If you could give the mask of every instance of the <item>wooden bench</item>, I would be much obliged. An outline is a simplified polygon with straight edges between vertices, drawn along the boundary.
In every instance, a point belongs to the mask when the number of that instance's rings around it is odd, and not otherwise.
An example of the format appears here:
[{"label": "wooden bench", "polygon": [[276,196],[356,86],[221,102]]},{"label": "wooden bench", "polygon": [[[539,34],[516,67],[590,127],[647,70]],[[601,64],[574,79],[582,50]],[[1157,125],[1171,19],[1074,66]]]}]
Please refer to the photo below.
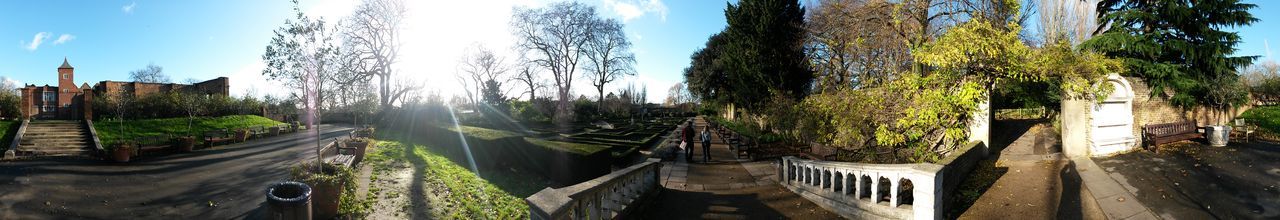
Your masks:
[{"label": "wooden bench", "polygon": [[224,143],[233,141],[233,134],[228,130],[223,129],[223,130],[210,131],[205,133],[202,138],[204,142],[206,147],[211,147],[219,143]]},{"label": "wooden bench", "polygon": [[335,140],[321,149],[320,155],[324,162],[330,164],[341,165],[350,167],[355,165],[356,157],[355,153],[357,149],[344,146],[344,141],[340,140]]},{"label": "wooden bench", "polygon": [[1198,138],[1202,138],[1204,136],[1197,131],[1198,128],[1193,120],[1187,122],[1183,122],[1156,124],[1149,124],[1142,127],[1144,142],[1149,146],[1157,146],[1162,144]]},{"label": "wooden bench", "polygon": [[138,146],[137,154],[140,155],[167,150],[173,145],[173,139],[170,135],[164,134],[166,135],[156,135],[140,137],[136,139]]},{"label": "wooden bench", "polygon": [[248,130],[250,131],[250,135],[254,138],[261,138],[266,137],[269,133],[268,134],[268,130],[265,126],[259,125],[257,126],[252,127]]}]

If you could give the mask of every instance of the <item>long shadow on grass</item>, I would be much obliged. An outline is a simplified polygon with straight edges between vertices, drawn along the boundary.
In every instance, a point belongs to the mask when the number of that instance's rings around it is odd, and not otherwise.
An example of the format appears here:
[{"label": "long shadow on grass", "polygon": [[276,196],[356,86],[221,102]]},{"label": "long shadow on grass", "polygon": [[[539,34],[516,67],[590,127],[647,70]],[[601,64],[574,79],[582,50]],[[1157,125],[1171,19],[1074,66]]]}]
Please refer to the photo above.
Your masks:
[{"label": "long shadow on grass", "polygon": [[428,165],[424,159],[416,155],[414,149],[416,144],[409,143],[402,144],[404,157],[408,159],[413,166],[413,177],[411,181],[410,192],[410,201],[412,206],[410,213],[411,217],[415,219],[426,219],[431,217],[424,187],[424,183],[426,178],[425,173]]}]

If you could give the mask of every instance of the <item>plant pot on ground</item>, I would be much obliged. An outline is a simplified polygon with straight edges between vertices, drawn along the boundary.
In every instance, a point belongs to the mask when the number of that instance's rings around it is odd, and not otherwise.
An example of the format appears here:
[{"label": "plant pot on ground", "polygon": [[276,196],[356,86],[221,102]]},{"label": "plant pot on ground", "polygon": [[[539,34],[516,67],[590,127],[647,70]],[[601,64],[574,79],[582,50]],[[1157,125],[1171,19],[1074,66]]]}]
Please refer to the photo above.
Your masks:
[{"label": "plant pot on ground", "polygon": [[250,132],[246,129],[239,129],[234,132],[234,141],[237,142],[243,142],[247,141]]},{"label": "plant pot on ground", "polygon": [[354,184],[355,176],[354,171],[347,167],[323,163],[319,166],[313,161],[309,161],[296,166],[292,170],[292,180],[302,182],[308,184],[312,189],[312,211],[314,219],[331,219],[338,216],[341,203],[342,193],[354,193]]},{"label": "plant pot on ground", "polygon": [[196,138],[192,136],[181,136],[176,138],[176,149],[180,152],[193,152]]},{"label": "plant pot on ground", "polygon": [[125,141],[114,144],[113,147],[109,149],[112,160],[118,162],[129,162],[131,157],[135,154],[136,148],[136,144],[132,142]]},{"label": "plant pot on ground", "polygon": [[280,135],[281,131],[281,127],[277,126],[274,126],[269,128],[269,135],[272,136],[276,136]]},{"label": "plant pot on ground", "polygon": [[375,128],[371,127],[366,127],[356,131],[356,137],[361,138],[374,138]]},{"label": "plant pot on ground", "polygon": [[364,138],[353,138],[345,140],[345,146],[355,148],[355,155],[354,159],[353,164],[359,164],[363,159],[367,150],[367,147],[370,146],[373,141],[372,139]]}]

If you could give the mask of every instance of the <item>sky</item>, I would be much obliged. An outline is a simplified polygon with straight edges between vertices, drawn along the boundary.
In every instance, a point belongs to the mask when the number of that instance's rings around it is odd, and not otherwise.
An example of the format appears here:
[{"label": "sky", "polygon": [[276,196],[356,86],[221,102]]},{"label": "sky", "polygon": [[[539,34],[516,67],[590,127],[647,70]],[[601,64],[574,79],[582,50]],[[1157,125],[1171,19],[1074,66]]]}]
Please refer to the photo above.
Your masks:
[{"label": "sky", "polygon": [[[0,76],[19,84],[56,85],[56,69],[65,57],[76,69],[76,84],[97,82],[105,80],[128,81],[129,72],[153,64],[162,66],[175,82],[184,82],[188,79],[205,80],[223,76],[230,77],[232,95],[283,95],[284,89],[261,75],[263,64],[261,57],[275,30],[292,16],[291,3],[283,0],[157,1],[5,1],[0,4]],[[401,75],[426,83],[428,90],[448,95],[461,91],[454,76],[459,70],[459,61],[468,47],[482,45],[498,52],[510,62],[516,59],[512,46],[513,38],[508,29],[511,9],[515,6],[540,7],[554,0],[431,1],[408,0],[409,13],[403,34],[401,59],[395,66]],[[636,56],[636,76],[628,77],[606,87],[606,93],[628,85],[647,86],[649,102],[660,103],[672,85],[681,82],[683,69],[689,65],[689,55],[703,46],[707,38],[726,27],[723,11],[727,2],[719,0],[582,0],[595,7],[601,16],[622,20]],[[1244,39],[1235,55],[1258,55],[1262,60],[1273,59],[1271,45],[1280,42],[1280,1],[1245,1],[1260,5],[1250,12],[1261,21],[1250,26],[1236,28]],[[302,9],[307,15],[333,21],[349,14],[359,0],[299,0]],[[579,78],[573,86],[575,93],[594,97],[595,92],[586,79]],[[508,93],[508,97],[521,97],[520,88]]]}]

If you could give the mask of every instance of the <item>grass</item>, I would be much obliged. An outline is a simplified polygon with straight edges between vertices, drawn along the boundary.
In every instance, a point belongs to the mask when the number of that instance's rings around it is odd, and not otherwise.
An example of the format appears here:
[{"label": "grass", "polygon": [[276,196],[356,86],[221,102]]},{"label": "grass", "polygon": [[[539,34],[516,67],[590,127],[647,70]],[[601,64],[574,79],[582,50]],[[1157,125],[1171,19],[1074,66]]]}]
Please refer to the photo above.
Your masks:
[{"label": "grass", "polygon": [[397,141],[380,141],[378,146],[367,157],[368,163],[377,166],[385,166],[393,161],[411,163],[418,173],[422,174],[421,178],[423,191],[434,196],[414,195],[410,197],[423,196],[431,207],[431,219],[528,219],[528,207],[521,197],[511,194],[454,162],[422,145],[407,145]]},{"label": "grass", "polygon": [[[264,117],[250,115],[232,115],[234,116],[211,117],[198,117],[194,119],[190,131],[188,131],[188,118],[147,119],[139,120],[128,120],[120,121],[116,120],[100,121],[95,121],[94,125],[100,141],[108,145],[123,140],[135,140],[139,138],[149,136],[190,134],[199,136],[206,132],[224,129],[232,129],[247,128],[260,125],[269,127],[284,124]],[[120,132],[123,126],[124,131]]]},{"label": "grass", "polygon": [[499,130],[484,128],[468,126],[459,126],[455,127],[450,125],[444,125],[449,131],[458,132],[460,127],[461,132],[468,136],[475,138],[482,139],[488,141],[498,140],[499,139],[511,137],[522,136],[519,134],[511,131]]},{"label": "grass", "polygon": [[3,151],[3,149],[7,149],[8,145],[12,142],[17,131],[18,127],[21,123],[20,121],[14,121],[4,120],[0,122],[0,151]]},{"label": "grass", "polygon": [[1247,122],[1257,126],[1262,129],[1273,134],[1280,133],[1280,106],[1267,106],[1261,107],[1253,108],[1243,113],[1240,118],[1246,119]]},{"label": "grass", "polygon": [[590,144],[567,142],[546,140],[535,138],[525,137],[524,140],[531,144],[559,151],[568,152],[581,155],[590,155],[600,151],[606,150],[610,148],[609,146]]}]

